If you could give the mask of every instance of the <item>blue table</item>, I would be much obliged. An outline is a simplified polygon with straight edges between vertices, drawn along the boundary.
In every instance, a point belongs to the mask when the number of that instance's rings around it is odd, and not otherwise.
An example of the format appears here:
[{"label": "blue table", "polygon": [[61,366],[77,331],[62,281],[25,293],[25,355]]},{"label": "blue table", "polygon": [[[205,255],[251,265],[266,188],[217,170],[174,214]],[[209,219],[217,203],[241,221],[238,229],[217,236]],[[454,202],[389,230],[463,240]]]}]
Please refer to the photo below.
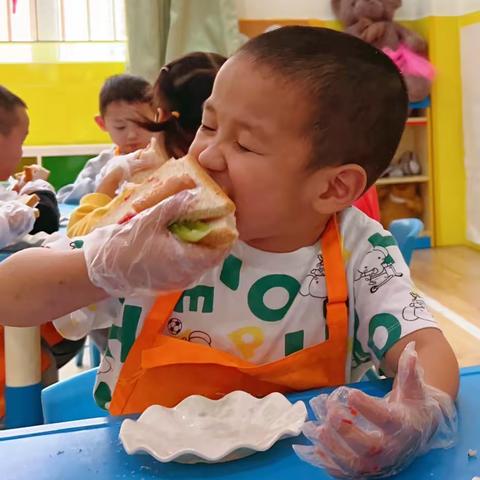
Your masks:
[{"label": "blue table", "polygon": [[[67,479],[71,480],[98,479],[172,479],[179,480],[207,478],[212,479],[245,480],[271,479],[276,480],[325,479],[330,478],[325,472],[299,460],[291,448],[292,443],[306,443],[302,437],[280,441],[270,450],[235,462],[213,465],[194,465],[162,464],[145,455],[127,456],[118,438],[119,429],[122,418],[88,420],[6,431],[0,434],[0,477],[4,480],[48,480]],[[480,393],[480,366],[462,370],[461,391],[459,399],[460,423],[460,441],[456,447],[447,451],[436,450],[421,458],[395,478],[422,480],[470,480],[475,475],[480,474],[480,460],[466,458],[468,449],[480,449],[480,419],[478,412]],[[391,382],[366,383],[357,386],[370,394],[382,395],[390,388]],[[306,401],[319,392],[307,392],[290,396],[291,401],[302,400]]]}]

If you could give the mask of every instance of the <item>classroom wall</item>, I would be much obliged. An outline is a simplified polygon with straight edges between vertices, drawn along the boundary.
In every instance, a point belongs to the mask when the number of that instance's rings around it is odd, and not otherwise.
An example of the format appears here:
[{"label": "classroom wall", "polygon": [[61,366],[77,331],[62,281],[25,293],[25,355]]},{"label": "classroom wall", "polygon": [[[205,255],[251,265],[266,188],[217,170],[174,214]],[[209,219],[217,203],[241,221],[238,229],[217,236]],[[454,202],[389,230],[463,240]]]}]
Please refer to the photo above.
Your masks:
[{"label": "classroom wall", "polygon": [[[435,243],[438,247],[466,243],[467,222],[466,211],[466,176],[465,171],[460,48],[460,30],[463,24],[476,16],[480,10],[480,0],[404,0],[402,8],[397,11],[396,19],[422,34],[429,41],[430,57],[437,70],[437,79],[433,87],[431,115],[432,121],[432,145],[434,190]],[[239,17],[252,20],[265,18],[306,19],[314,18],[322,20],[324,25],[333,28],[340,28],[339,24],[334,19],[330,6],[330,0],[297,0],[293,2],[289,0],[237,0]],[[473,218],[478,212],[478,208],[474,211],[474,205],[480,204],[480,200],[475,201],[469,200],[469,216]],[[470,191],[473,190],[473,180],[470,180]]]},{"label": "classroom wall", "polygon": [[[236,0],[239,17],[252,19],[259,18],[278,18],[291,19],[296,18],[301,19],[308,18],[312,18],[324,20],[333,20],[334,17],[330,7],[330,0]],[[404,20],[412,20],[424,18],[428,16],[452,16],[463,15],[480,10],[480,0],[403,0],[403,5],[397,12],[397,19]]]},{"label": "classroom wall", "polygon": [[480,13],[465,16],[461,18],[460,33],[461,67],[462,75],[463,113],[466,180],[466,203],[467,241],[480,248],[480,56],[478,51],[480,43]]},{"label": "classroom wall", "polygon": [[109,143],[108,136],[100,130],[93,120],[98,111],[98,95],[102,84],[106,77],[124,71],[125,67],[123,63],[30,63],[28,64],[0,64],[0,83],[4,85],[20,96],[27,103],[30,117],[30,133],[26,141],[26,145],[77,144],[102,143]]}]

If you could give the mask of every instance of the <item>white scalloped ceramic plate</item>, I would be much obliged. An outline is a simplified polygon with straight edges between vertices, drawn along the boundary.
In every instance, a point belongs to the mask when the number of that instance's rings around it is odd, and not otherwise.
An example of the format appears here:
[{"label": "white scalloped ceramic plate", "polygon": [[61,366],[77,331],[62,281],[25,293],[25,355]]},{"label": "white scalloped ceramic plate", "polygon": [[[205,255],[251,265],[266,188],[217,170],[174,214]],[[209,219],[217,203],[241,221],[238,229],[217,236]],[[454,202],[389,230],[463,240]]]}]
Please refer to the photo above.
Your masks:
[{"label": "white scalloped ceramic plate", "polygon": [[272,447],[278,440],[299,435],[307,415],[305,404],[300,401],[292,405],[285,396],[279,393],[273,393],[261,399],[256,398],[243,391],[235,391],[218,400],[211,400],[201,396],[188,397],[174,408],[167,408],[156,405],[149,407],[136,421],[129,419],[123,421],[120,431],[120,438],[127,453],[132,454],[143,452],[148,453],[161,462],[175,461],[181,463],[192,463],[205,462],[209,463],[224,462],[239,459],[259,451],[265,451]]}]

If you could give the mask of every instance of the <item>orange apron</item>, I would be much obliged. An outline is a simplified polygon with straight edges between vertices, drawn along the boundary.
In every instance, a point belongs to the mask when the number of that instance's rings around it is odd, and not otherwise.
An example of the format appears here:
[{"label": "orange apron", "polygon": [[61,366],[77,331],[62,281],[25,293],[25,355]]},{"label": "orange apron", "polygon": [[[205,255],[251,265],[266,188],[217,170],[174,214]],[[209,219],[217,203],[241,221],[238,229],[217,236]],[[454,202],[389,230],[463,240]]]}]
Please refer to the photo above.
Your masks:
[{"label": "orange apron", "polygon": [[181,294],[177,292],[158,297],[152,309],[146,318],[141,332],[129,353],[120,373],[110,406],[110,413],[114,415],[141,413],[150,405],[159,404],[169,407],[174,406],[186,397],[195,394],[217,399],[235,390],[242,390],[259,397],[275,392],[297,391],[344,384],[348,341],[347,283],[336,216],[329,221],[321,240],[328,299],[326,310],[326,321],[328,329],[328,337],[325,342],[296,352],[284,358],[267,364],[257,365],[230,354],[205,345],[192,343],[163,334],[165,326]]},{"label": "orange apron", "polygon": [[[5,408],[4,391],[6,379],[5,362],[4,330],[2,326],[0,326],[0,419],[5,415]],[[54,346],[64,340],[62,336],[58,333],[52,323],[48,323],[41,326],[41,336],[50,346]],[[50,364],[50,358],[46,352],[45,353],[42,348],[41,357],[41,371],[43,372],[49,368]]]}]

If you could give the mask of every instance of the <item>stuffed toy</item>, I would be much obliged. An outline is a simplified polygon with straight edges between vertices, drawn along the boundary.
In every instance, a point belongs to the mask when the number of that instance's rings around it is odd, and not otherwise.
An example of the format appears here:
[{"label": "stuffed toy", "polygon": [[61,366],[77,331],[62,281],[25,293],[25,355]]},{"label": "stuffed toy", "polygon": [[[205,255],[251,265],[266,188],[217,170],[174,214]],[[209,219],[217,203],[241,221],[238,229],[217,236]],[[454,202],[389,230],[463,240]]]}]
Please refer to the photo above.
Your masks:
[{"label": "stuffed toy", "polygon": [[423,204],[422,199],[418,192],[418,186],[414,183],[399,184],[384,186],[378,188],[380,202],[381,222],[386,229],[393,220],[405,218],[419,218],[423,212]]},{"label": "stuffed toy", "polygon": [[394,159],[389,166],[382,175],[382,177],[399,177],[421,175],[421,165],[415,153],[411,151],[405,151],[401,156]]},{"label": "stuffed toy", "polygon": [[414,32],[393,21],[394,13],[402,5],[402,0],[331,0],[333,12],[342,23],[346,32],[356,36],[382,50],[392,59],[404,76],[408,91],[410,102],[418,102],[425,99],[430,93],[432,80],[435,74],[434,68],[427,59],[427,44],[421,36]]}]

